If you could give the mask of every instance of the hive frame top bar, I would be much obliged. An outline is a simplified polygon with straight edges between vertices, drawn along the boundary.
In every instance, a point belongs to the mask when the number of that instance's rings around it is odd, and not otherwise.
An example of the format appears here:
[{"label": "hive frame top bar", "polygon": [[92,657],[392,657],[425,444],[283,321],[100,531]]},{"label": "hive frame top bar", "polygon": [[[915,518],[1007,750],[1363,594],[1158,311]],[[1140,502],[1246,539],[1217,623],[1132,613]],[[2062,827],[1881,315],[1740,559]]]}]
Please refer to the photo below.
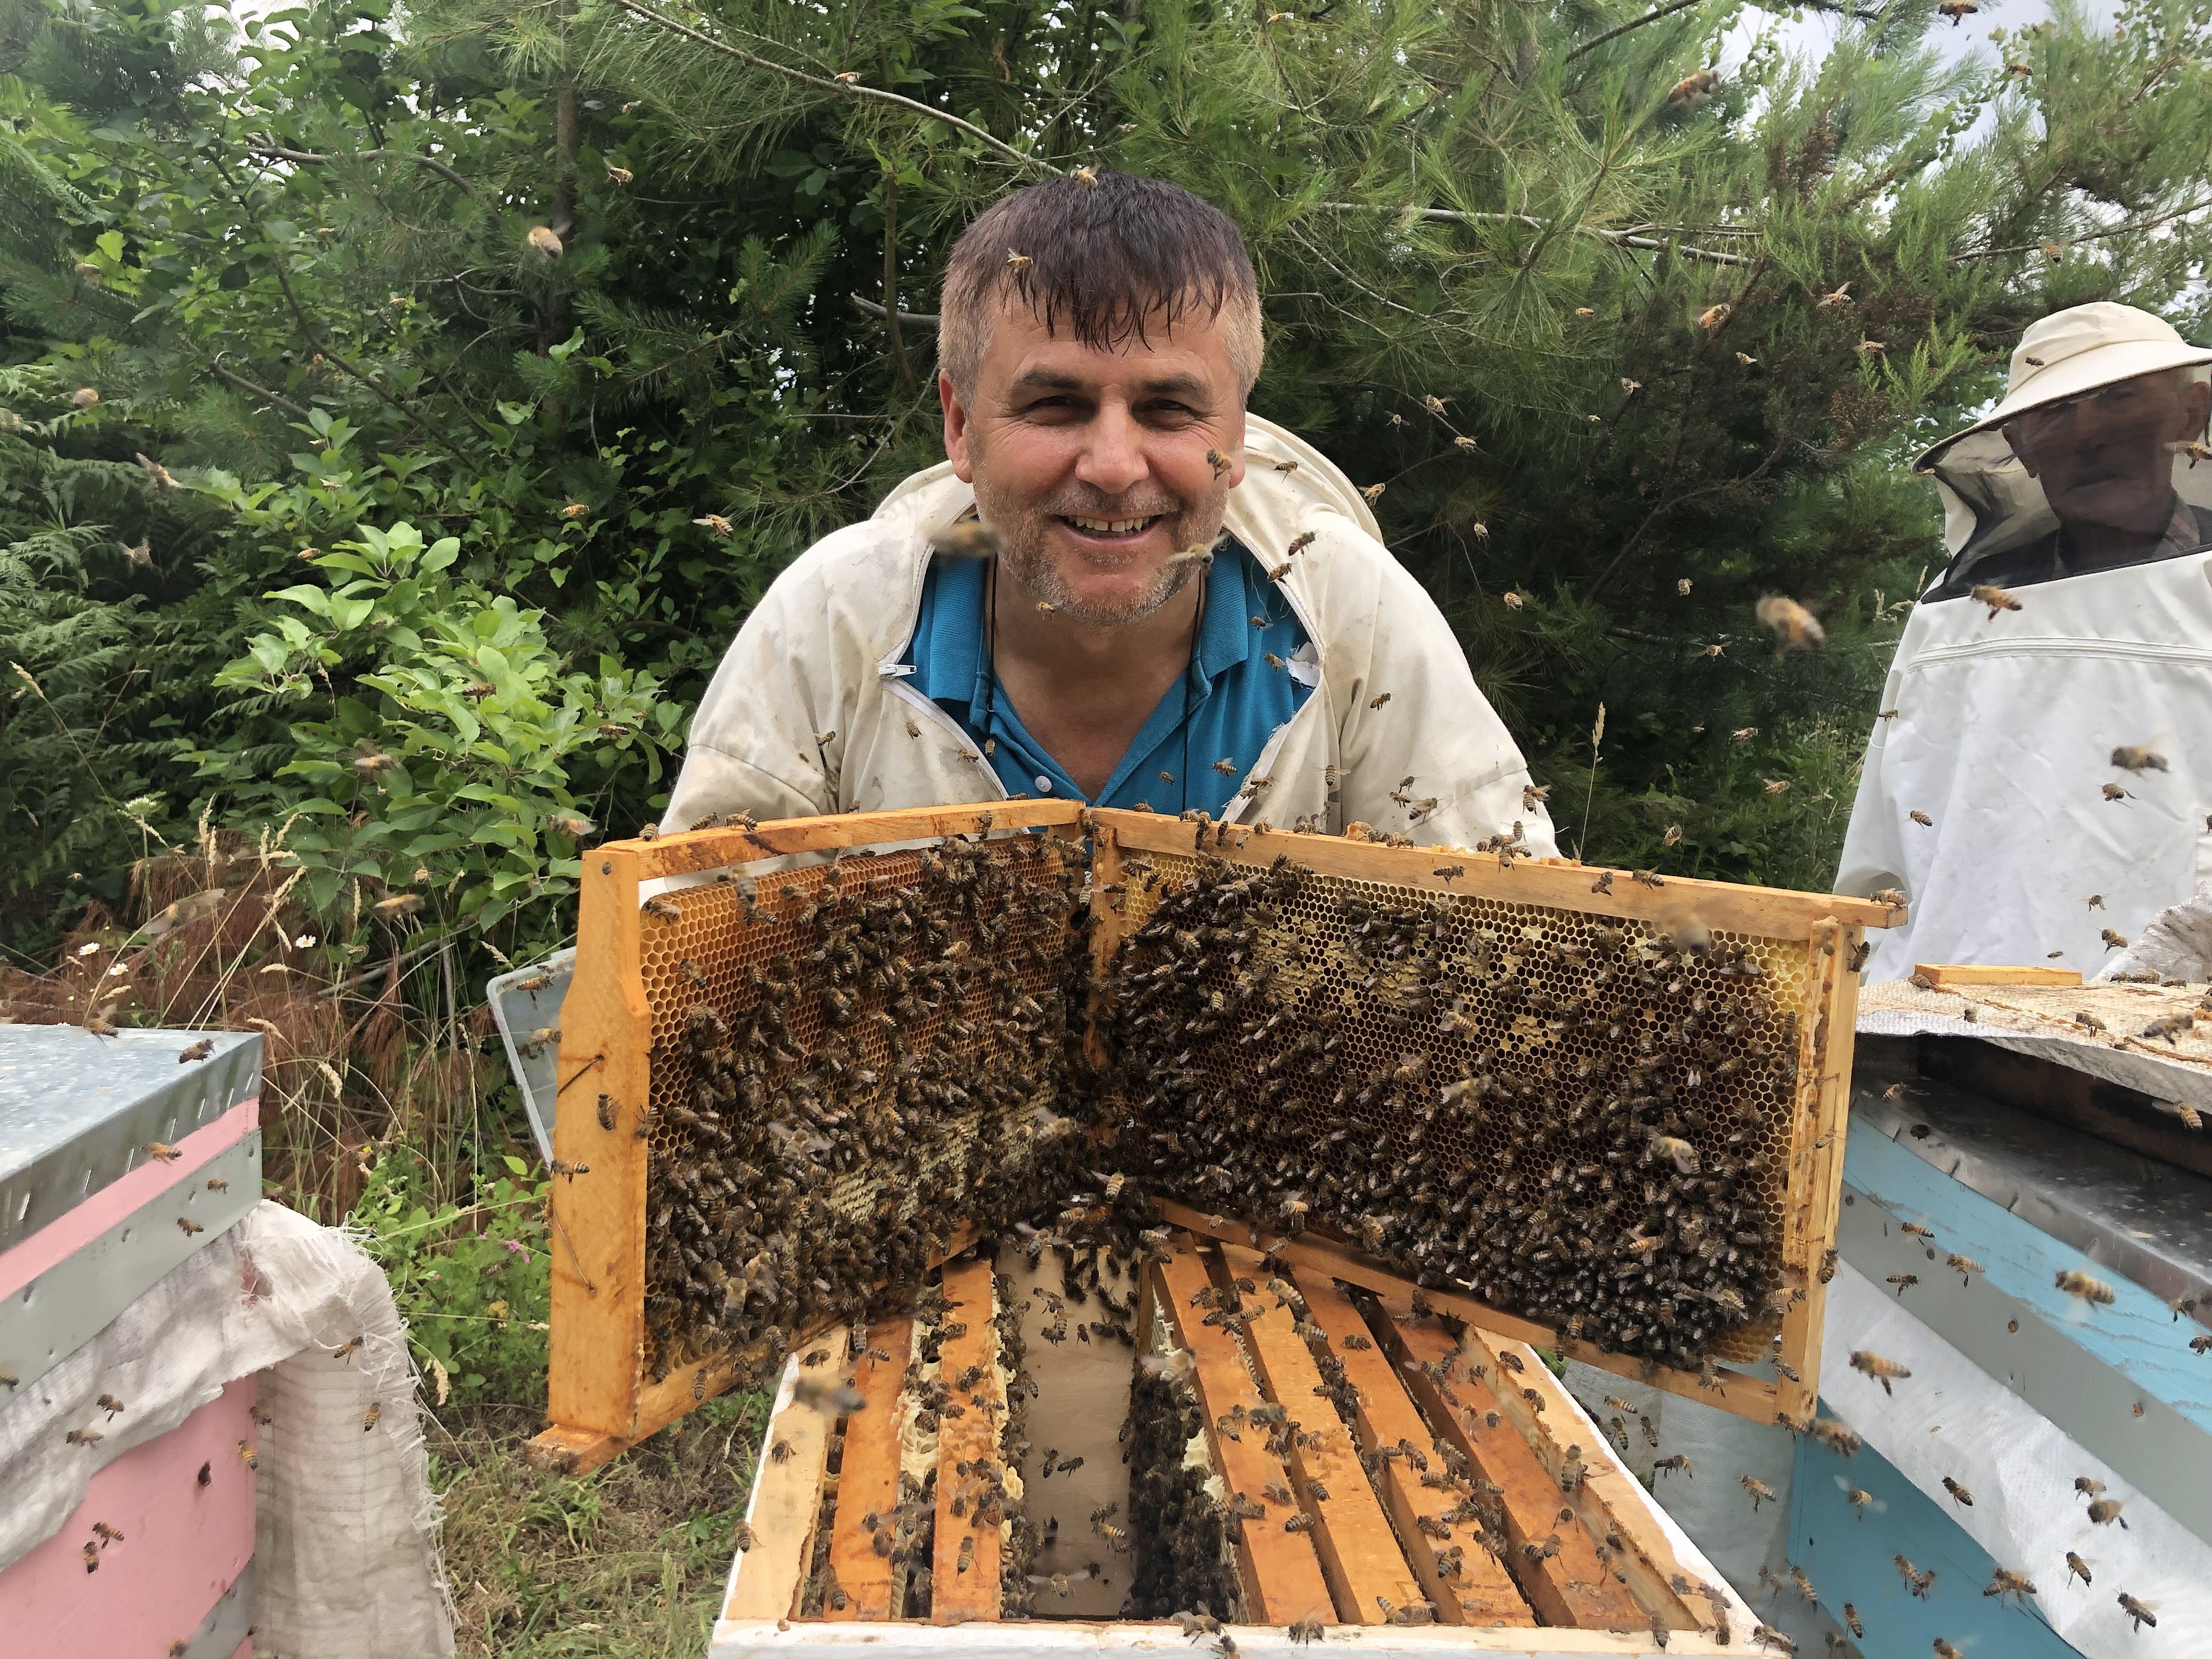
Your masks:
[{"label": "hive frame top bar", "polygon": [[1048,800],[921,808],[762,822],[750,830],[739,827],[703,829],[644,840],[603,843],[598,854],[618,853],[635,860],[635,874],[640,881],[684,876],[793,854],[1020,829],[1073,827],[1085,810],[1074,802]]},{"label": "hive frame top bar", "polygon": [[[1662,923],[1686,910],[1711,928],[1771,938],[1802,938],[1817,921],[1885,928],[1904,921],[1905,910],[1848,896],[1816,894],[1668,876],[1656,887],[1637,881],[1632,872],[1559,860],[1515,860],[1509,870],[1493,855],[1429,846],[1404,848],[1334,837],[1257,830],[1239,824],[1215,826],[1198,845],[1198,826],[1188,821],[1115,809],[1099,809],[1089,815],[1097,828],[1111,830],[1124,848],[1187,855],[1204,852],[1243,863],[1266,864],[1279,852],[1320,874],[1399,884],[1449,896],[1468,896]],[[1608,891],[1593,891],[1593,882],[1609,872],[1613,878]]]},{"label": "hive frame top bar", "polygon": [[[1590,890],[1605,867],[1553,860],[1517,860],[1507,870],[1493,856],[1426,846],[1407,848],[1235,824],[1212,825],[1199,849],[1197,824],[1189,820],[1054,799],[935,807],[761,822],[756,827],[703,829],[646,840],[604,843],[599,851],[631,856],[640,881],[677,877],[797,854],[1014,829],[1090,827],[1112,830],[1121,844],[1141,850],[1235,855],[1239,862],[1268,861],[1279,851],[1322,874],[1389,881],[1442,894],[1470,895],[1645,921],[1665,921],[1687,904],[1709,927],[1771,937],[1800,937],[1817,919],[1881,928],[1902,924],[1906,911],[1860,898],[1673,877],[1651,888],[1620,869],[1607,893]],[[1436,872],[1457,864],[1462,872],[1446,879]]]}]

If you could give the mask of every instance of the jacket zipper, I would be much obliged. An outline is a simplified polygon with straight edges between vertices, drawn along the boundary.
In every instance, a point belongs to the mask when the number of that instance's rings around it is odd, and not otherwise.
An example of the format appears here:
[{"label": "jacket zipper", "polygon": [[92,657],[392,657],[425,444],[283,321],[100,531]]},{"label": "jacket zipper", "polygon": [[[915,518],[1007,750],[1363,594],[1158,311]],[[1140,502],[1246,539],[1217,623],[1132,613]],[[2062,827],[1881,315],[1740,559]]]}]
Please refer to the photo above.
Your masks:
[{"label": "jacket zipper", "polygon": [[2202,664],[2212,663],[2212,651],[2145,641],[2120,641],[2092,639],[2052,638],[1981,641],[1928,648],[1920,653],[1908,666],[1908,672],[1928,664],[2004,655],[2105,658],[2116,660]]}]

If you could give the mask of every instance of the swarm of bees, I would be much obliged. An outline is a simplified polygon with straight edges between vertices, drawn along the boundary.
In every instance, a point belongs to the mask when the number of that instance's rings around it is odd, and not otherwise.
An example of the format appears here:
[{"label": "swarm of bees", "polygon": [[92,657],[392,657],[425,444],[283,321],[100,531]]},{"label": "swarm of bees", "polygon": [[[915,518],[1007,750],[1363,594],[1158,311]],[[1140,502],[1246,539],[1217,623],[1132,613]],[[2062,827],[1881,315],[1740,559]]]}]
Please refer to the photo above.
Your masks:
[{"label": "swarm of bees", "polygon": [[1244,1523],[1248,1506],[1234,1495],[1226,1506],[1207,1494],[1205,1470],[1185,1465],[1185,1448],[1205,1427],[1203,1413],[1188,1376],[1164,1364],[1139,1368],[1132,1391],[1127,1435],[1130,1474],[1129,1529],[1134,1549],[1133,1577],[1126,1605],[1127,1616],[1142,1620],[1188,1619],[1212,1623],[1239,1605],[1239,1590],[1229,1547]]},{"label": "swarm of bees", "polygon": [[[656,1380],[703,1353],[735,1351],[744,1382],[773,1375],[796,1339],[828,1319],[860,1319],[886,1285],[912,1285],[968,1221],[994,1233],[1036,1207],[1039,1193],[1075,1187],[1075,1123],[1042,1109],[1061,1097],[1068,1069],[1068,997],[1079,872],[1039,836],[955,838],[921,853],[844,860],[785,878],[773,903],[749,890],[669,902],[646,923],[647,969],[681,987],[658,1014],[653,1098],[632,1130],[651,1140],[647,1231],[648,1364]],[[681,941],[717,905],[730,917],[743,962],[709,980]]]},{"label": "swarm of bees", "polygon": [[1678,940],[1566,912],[1539,927],[1518,908],[1408,893],[1398,902],[1279,860],[1259,870],[1197,855],[1176,876],[1148,871],[1131,908],[1152,901],[1109,970],[1102,1019],[1115,1072],[1115,1138],[1146,1194],[1243,1215],[1289,1237],[1322,1224],[1429,1288],[1449,1286],[1578,1333],[1600,1346],[1697,1370],[1726,1336],[1783,1303],[1771,1146],[1786,1138],[1798,1050],[1794,1012],[1780,1008],[1756,952],[1690,931]]}]

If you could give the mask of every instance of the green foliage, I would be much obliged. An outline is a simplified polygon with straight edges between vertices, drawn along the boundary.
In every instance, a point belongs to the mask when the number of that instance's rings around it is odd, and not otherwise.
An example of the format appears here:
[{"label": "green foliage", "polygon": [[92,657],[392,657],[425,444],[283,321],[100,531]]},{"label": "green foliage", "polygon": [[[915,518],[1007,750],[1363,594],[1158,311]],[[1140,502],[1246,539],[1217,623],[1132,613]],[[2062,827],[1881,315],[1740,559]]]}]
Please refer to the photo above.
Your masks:
[{"label": "green foliage", "polygon": [[[1790,57],[1731,0],[1654,16],[1636,4],[1435,8],[1378,0],[1290,14],[1119,0],[717,0],[679,20],[645,7],[527,8],[507,0],[337,0],[234,15],[161,0],[0,0],[0,280],[12,361],[0,384],[0,646],[30,672],[0,714],[0,831],[16,847],[0,926],[32,957],[93,897],[120,902],[125,861],[199,820],[284,836],[329,936],[364,954],[371,902],[407,890],[485,967],[559,939],[576,849],[548,821],[571,811],[621,830],[654,814],[695,700],[728,636],[782,563],[936,452],[929,298],[951,241],[981,205],[1047,170],[1115,165],[1186,182],[1238,218],[1260,268],[1272,335],[1255,408],[1310,435],[1377,498],[1388,540],[1444,604],[1578,851],[1612,861],[1816,887],[1826,880],[1881,672],[1918,574],[1942,556],[1931,500],[1904,462],[1990,392],[2009,340],[2039,311],[2111,295],[2203,321],[2209,0],[2127,0],[2110,30],[2070,8],[1963,64],[1930,50],[1926,3],[1853,8],[1817,62]],[[1750,617],[1766,592],[1794,594],[1827,623],[1826,652],[1776,659]],[[1709,97],[1681,83],[1736,42]]]},{"label": "green foliage", "polygon": [[385,1271],[434,1400],[542,1404],[545,1388],[550,1288],[545,1185],[526,1185],[528,1167],[520,1158],[506,1157],[502,1174],[480,1176],[474,1203],[433,1205],[425,1194],[436,1184],[419,1152],[403,1146],[386,1150],[371,1167],[362,1193],[349,1218],[368,1252]]}]

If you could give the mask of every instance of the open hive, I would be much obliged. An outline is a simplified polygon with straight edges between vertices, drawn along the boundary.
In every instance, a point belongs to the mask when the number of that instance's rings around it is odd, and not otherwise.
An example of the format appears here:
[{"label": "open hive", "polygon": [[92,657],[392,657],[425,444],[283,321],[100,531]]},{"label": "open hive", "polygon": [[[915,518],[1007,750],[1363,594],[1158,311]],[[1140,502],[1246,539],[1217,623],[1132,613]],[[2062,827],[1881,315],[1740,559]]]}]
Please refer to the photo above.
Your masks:
[{"label": "open hive", "polygon": [[1377,1292],[1336,1278],[1337,1256],[1310,1243],[1255,1251],[1161,1228],[1124,1263],[1044,1234],[950,1261],[911,1304],[831,1334],[790,1362],[764,1434],[759,1474],[710,1652],[725,1659],[747,1652],[1111,1651],[1212,1635],[1220,1653],[1285,1651],[1322,1638],[1376,1650],[1642,1656],[1743,1650],[1758,1634],[1744,1606],[1636,1483],[1589,1416],[1528,1346],[1415,1311],[1402,1281]]},{"label": "open hive", "polygon": [[[579,1467],[612,1454],[732,1382],[763,1380],[805,1336],[835,1322],[856,1328],[947,1255],[1020,1223],[1131,1259],[1161,1218],[1255,1248],[1309,1237],[1336,1246],[1346,1273],[1418,1286],[1426,1305],[1759,1418],[1812,1414],[1824,1258],[1833,1233],[1860,929],[1891,915],[1863,902],[1361,843],[1042,802],[785,822],[604,847],[586,861],[578,975],[563,1012],[560,1089],[597,1103],[559,1115],[549,1461]],[[765,874],[761,860],[836,852],[836,862]],[[705,880],[641,902],[647,881]]]}]

